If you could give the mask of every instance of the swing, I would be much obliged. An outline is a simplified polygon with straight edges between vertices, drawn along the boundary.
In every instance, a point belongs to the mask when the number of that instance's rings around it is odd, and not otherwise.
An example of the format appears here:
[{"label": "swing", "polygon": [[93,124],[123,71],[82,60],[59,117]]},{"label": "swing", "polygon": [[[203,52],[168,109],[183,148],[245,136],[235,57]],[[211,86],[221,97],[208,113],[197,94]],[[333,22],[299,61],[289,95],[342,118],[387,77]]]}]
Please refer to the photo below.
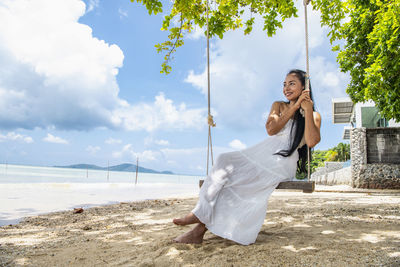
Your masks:
[{"label": "swing", "polygon": [[[213,165],[213,154],[212,147],[211,128],[216,126],[213,120],[210,109],[210,85],[209,46],[209,9],[208,0],[207,0],[206,4],[207,26],[207,71],[208,93],[208,136],[207,159],[207,169],[206,173],[208,177],[209,165],[209,159],[211,155],[211,164]],[[308,153],[307,158],[308,165],[307,176],[307,181],[292,181],[282,182],[275,188],[278,189],[303,190],[303,193],[310,193],[314,192],[315,188],[315,182],[310,180],[310,149],[307,149]],[[307,6],[311,0],[303,0],[305,15],[305,30],[306,52],[306,73],[305,77],[306,79],[305,90],[309,90],[309,65],[308,42],[308,33],[307,10]],[[199,186],[200,188],[205,180],[199,180]]]}]

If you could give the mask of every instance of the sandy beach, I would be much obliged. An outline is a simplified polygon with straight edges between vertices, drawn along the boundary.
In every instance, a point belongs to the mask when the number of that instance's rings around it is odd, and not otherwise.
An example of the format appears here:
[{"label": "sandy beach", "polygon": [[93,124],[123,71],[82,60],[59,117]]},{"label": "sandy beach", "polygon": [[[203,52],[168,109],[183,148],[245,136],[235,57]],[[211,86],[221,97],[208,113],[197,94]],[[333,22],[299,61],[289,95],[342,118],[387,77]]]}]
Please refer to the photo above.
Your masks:
[{"label": "sandy beach", "polygon": [[86,209],[81,213],[75,213],[71,210],[27,218],[17,225],[8,225],[0,228],[0,266],[241,266],[400,266],[400,191],[339,192],[327,190],[310,194],[298,192],[275,191],[270,200],[266,218],[255,244],[243,246],[206,232],[204,244],[198,245],[173,243],[171,239],[191,228],[174,226],[171,219],[189,212],[196,202],[196,198],[153,200],[129,203],[125,202],[117,204]]}]

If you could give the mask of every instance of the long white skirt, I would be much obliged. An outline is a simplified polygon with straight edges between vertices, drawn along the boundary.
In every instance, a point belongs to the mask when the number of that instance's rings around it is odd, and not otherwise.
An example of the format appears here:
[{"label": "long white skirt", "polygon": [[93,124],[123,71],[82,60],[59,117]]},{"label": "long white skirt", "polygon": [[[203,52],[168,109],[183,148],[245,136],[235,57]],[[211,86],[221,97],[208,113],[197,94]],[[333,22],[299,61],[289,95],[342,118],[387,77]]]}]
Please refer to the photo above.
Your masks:
[{"label": "long white skirt", "polygon": [[267,202],[271,194],[281,181],[294,179],[296,172],[298,157],[297,150],[289,158],[273,154],[283,149],[287,149],[290,143],[290,127],[291,123],[287,123],[285,127],[277,134],[266,139],[262,142],[245,150],[221,154],[212,169],[210,174],[205,180],[201,188],[197,205],[192,211],[199,220],[206,225],[207,229],[214,234],[234,241],[244,245],[254,243],[264,221],[267,208]]}]

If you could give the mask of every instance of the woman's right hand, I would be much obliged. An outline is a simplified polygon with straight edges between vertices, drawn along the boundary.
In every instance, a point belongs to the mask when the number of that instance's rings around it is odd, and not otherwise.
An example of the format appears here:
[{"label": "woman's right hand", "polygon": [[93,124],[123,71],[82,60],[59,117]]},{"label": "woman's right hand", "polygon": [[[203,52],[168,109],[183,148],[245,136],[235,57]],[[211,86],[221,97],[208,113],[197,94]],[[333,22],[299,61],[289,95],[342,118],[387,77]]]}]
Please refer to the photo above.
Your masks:
[{"label": "woman's right hand", "polygon": [[301,106],[301,103],[305,100],[310,98],[309,90],[303,90],[301,94],[297,100],[295,104],[295,105],[298,110]]}]

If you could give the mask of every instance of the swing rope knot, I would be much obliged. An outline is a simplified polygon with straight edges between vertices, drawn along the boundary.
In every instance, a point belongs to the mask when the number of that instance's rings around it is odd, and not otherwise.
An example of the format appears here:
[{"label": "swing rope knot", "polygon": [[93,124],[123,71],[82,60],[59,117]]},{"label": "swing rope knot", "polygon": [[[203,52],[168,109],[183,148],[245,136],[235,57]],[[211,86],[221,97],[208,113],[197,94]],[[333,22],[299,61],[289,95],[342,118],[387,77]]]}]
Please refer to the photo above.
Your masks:
[{"label": "swing rope knot", "polygon": [[213,116],[210,114],[209,114],[207,119],[208,121],[208,125],[212,127],[215,127],[216,125],[216,124],[213,120]]}]

